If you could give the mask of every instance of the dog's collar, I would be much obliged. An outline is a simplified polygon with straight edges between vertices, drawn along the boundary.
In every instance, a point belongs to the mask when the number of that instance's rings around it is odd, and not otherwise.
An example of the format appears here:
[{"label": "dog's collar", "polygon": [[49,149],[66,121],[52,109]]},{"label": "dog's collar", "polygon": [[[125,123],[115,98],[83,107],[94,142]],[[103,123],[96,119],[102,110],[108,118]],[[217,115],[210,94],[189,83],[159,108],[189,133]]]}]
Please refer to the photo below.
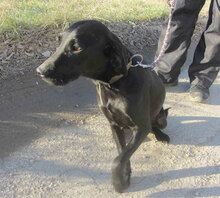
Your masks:
[{"label": "dog's collar", "polygon": [[[152,64],[144,64],[142,63],[144,59],[142,55],[140,54],[134,54],[134,55],[130,57],[130,60],[128,64],[127,65],[127,69],[128,71],[131,67],[135,67],[139,66],[143,68],[154,68],[154,65]],[[112,84],[116,82],[124,76],[123,74],[119,74],[121,75],[116,75],[111,78],[109,82],[109,84]]]},{"label": "dog's collar", "polygon": [[[130,56],[130,61],[128,63],[126,67],[127,68],[127,72],[131,67],[135,67],[141,65],[142,65],[143,57],[142,55],[137,54],[133,55],[131,58]],[[116,82],[122,78],[123,77],[125,76],[122,74],[118,74],[120,75],[116,75],[112,77],[109,81],[109,83],[102,82],[102,84],[104,84],[108,86],[108,87],[112,84]]]},{"label": "dog's collar", "polygon": [[[122,74],[118,75],[116,75],[111,78],[109,82],[109,84],[113,84],[114,83],[121,79],[124,75]],[[129,70],[130,69],[132,64],[132,60],[127,64],[126,68],[127,66],[127,70]]]},{"label": "dog's collar", "polygon": [[[103,85],[109,88],[111,88],[111,84],[115,83],[116,82],[121,79],[124,75],[122,74],[118,75],[116,75],[111,78],[109,82],[109,83],[104,82],[102,81],[98,81],[97,85],[96,83],[97,87],[97,90],[99,94],[98,95],[101,106],[105,105],[104,104],[102,96],[101,86]],[[131,66],[132,62],[131,60],[127,65],[126,68],[127,66],[127,70],[129,70]]]}]

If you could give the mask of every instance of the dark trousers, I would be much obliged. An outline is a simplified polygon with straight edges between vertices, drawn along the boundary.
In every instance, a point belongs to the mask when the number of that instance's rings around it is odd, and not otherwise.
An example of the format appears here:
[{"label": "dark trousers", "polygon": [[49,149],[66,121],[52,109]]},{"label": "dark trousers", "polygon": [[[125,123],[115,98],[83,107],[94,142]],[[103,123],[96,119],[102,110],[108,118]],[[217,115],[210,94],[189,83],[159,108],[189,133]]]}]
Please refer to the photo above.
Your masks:
[{"label": "dark trousers", "polygon": [[[171,29],[168,38],[168,45],[165,51],[164,56],[159,64],[155,69],[164,82],[172,82],[177,79],[180,73],[181,68],[185,62],[187,53],[187,49],[188,50],[199,13],[205,2],[205,0],[175,0],[176,2],[175,9],[172,20],[171,25]],[[190,80],[190,83],[199,85],[203,87],[209,88],[216,78],[217,74],[220,69],[220,0],[211,0],[209,12],[209,17],[206,28],[202,35],[200,40],[196,48],[193,61],[189,68],[188,72]],[[162,46],[164,37],[166,31],[166,27],[164,27],[159,38],[158,49],[156,55],[157,57]]]}]

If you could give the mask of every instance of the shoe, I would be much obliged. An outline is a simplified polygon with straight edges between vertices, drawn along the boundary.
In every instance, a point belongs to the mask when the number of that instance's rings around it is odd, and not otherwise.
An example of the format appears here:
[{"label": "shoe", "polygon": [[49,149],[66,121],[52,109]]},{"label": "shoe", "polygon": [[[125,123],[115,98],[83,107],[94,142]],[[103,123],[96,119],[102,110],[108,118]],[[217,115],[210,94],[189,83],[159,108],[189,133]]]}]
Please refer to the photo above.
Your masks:
[{"label": "shoe", "polygon": [[178,85],[178,77],[176,80],[169,82],[163,81],[164,86],[167,87],[173,87]]},{"label": "shoe", "polygon": [[190,96],[190,100],[194,102],[203,103],[208,99],[209,95],[210,95],[209,90],[208,88],[201,87],[197,85],[193,84],[195,85],[192,84],[190,88],[190,93],[189,91]]}]

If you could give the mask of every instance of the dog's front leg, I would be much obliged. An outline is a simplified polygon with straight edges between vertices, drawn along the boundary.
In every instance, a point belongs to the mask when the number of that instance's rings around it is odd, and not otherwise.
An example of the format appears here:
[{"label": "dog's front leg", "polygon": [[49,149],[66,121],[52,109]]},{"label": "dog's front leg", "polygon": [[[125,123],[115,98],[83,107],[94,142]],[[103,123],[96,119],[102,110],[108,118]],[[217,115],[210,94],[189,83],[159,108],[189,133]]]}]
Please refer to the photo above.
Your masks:
[{"label": "dog's front leg", "polygon": [[116,191],[121,193],[129,186],[130,182],[130,175],[127,171],[127,167],[130,166],[130,162],[129,160],[132,155],[137,149],[143,141],[147,135],[147,133],[146,129],[134,129],[133,131],[133,135],[129,142],[128,143],[123,149],[119,156],[114,159],[112,167],[112,183]]},{"label": "dog's front leg", "polygon": [[119,154],[121,153],[123,149],[126,145],[124,130],[122,129],[118,126],[114,124],[111,124],[111,127],[113,138],[115,141],[117,147],[118,153]]},{"label": "dog's front leg", "polygon": [[[117,148],[119,156],[120,154],[126,146],[126,142],[125,137],[124,130],[122,129],[118,126],[114,124],[111,124],[112,134],[113,134],[113,138],[115,141]],[[131,169],[130,164],[130,160],[128,160],[128,161],[125,166],[126,166],[123,171],[124,171],[124,176],[127,177],[126,180],[130,181]],[[112,179],[114,180],[113,177]],[[115,186],[114,183],[113,185]]]}]

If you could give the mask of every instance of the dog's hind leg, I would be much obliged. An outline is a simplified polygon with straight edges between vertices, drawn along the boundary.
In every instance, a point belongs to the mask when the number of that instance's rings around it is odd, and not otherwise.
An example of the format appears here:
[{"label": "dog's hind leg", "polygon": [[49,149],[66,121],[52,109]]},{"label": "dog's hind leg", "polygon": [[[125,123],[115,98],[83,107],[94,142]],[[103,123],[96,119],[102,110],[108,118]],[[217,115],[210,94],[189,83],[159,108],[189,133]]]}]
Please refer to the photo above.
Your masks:
[{"label": "dog's hind leg", "polygon": [[119,156],[114,159],[112,167],[112,183],[116,191],[121,193],[122,192],[129,186],[130,182],[130,174],[128,175],[126,175],[127,171],[127,167],[130,166],[130,162],[129,160],[132,155],[137,149],[143,141],[147,135],[147,133],[146,129],[137,129],[133,131],[133,135],[128,143],[123,149]]},{"label": "dog's hind leg", "polygon": [[155,135],[156,139],[159,141],[169,143],[170,139],[168,135],[164,133],[159,129],[156,127],[152,127],[152,130]]}]

